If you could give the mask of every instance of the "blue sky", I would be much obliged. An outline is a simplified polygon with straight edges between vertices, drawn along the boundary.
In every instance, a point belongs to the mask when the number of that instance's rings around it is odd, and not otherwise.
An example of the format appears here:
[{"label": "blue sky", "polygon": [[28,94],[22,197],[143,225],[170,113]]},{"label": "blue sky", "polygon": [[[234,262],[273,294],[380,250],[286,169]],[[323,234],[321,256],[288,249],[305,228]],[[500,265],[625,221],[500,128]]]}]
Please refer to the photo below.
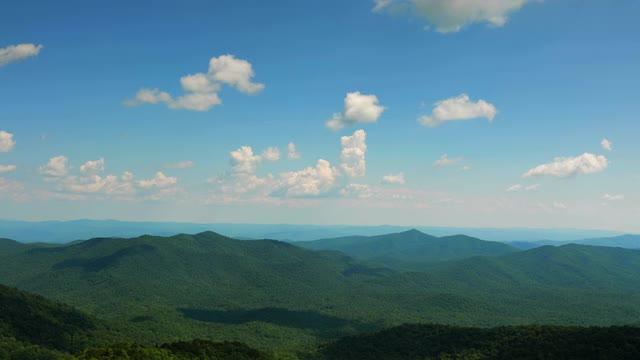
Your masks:
[{"label": "blue sky", "polygon": [[[0,14],[0,191],[0,218],[35,220],[90,218],[104,219],[212,222],[595,228],[640,232],[637,218],[640,213],[640,157],[637,84],[640,77],[640,2],[629,0],[607,2],[592,0],[543,1],[507,0],[447,2],[443,0],[259,1],[224,1],[149,2],[23,1],[6,4]],[[294,143],[298,154],[288,157],[288,144]]]}]

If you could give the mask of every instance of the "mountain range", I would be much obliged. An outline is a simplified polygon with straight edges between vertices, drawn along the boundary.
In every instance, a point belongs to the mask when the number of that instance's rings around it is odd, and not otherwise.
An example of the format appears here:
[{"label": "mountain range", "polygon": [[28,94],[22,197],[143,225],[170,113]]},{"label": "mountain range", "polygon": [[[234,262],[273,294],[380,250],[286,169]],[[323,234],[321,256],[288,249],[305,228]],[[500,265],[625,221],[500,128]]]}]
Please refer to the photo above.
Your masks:
[{"label": "mountain range", "polygon": [[[437,238],[413,230],[380,237],[331,240],[332,244],[353,251],[352,255],[334,250],[312,250],[276,240],[237,240],[212,232],[167,237],[145,236],[134,238],[97,238],[66,245],[22,244],[9,240],[0,241],[0,248],[11,250],[0,252],[0,282],[64,302],[118,327],[120,333],[140,344],[151,344],[200,338],[245,342],[258,349],[303,352],[313,350],[322,342],[405,323],[425,322],[470,326],[487,326],[538,323],[573,325],[640,324],[640,252],[626,249],[571,245],[556,247],[547,246],[525,251],[464,236]],[[386,247],[399,259],[397,263],[380,261],[378,256]],[[361,250],[356,246],[361,240],[370,242],[371,252]],[[422,271],[406,271],[407,262],[414,266],[426,264]],[[429,252],[436,251],[443,257],[439,261]]]}]

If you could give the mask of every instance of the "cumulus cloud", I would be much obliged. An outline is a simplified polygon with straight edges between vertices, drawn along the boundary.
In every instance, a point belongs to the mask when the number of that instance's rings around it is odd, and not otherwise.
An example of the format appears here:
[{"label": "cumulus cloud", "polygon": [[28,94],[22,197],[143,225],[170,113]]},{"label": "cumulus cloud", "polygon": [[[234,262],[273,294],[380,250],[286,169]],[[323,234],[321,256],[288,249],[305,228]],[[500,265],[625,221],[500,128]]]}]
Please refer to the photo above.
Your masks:
[{"label": "cumulus cloud", "polygon": [[344,100],[344,108],[342,113],[336,113],[326,122],[326,126],[330,129],[336,131],[348,126],[358,123],[371,123],[377,121],[385,109],[385,107],[378,104],[379,101],[376,95],[363,95],[358,91],[347,94]]},{"label": "cumulus cloud", "polygon": [[601,155],[596,155],[588,153],[585,153],[576,157],[561,157],[555,158],[553,162],[543,164],[529,170],[522,177],[527,178],[537,176],[550,176],[564,178],[573,176],[597,173],[602,171],[607,168],[608,164],[607,158]]},{"label": "cumulus cloud", "polygon": [[12,63],[18,62],[33,56],[37,56],[43,47],[43,45],[37,45],[29,43],[13,45],[4,48],[0,48],[0,66],[3,66]]},{"label": "cumulus cloud", "polygon": [[177,177],[167,177],[163,172],[158,171],[152,179],[146,180],[139,180],[137,183],[139,187],[147,189],[155,187],[158,188],[164,188],[173,185],[177,183]]},{"label": "cumulus cloud", "polygon": [[296,144],[291,142],[290,142],[287,147],[288,153],[288,159],[292,160],[296,160],[301,158],[301,154],[297,151]]},{"label": "cumulus cloud", "polygon": [[276,147],[269,147],[263,151],[261,157],[262,160],[274,162],[272,161],[278,161],[280,158],[280,150]]},{"label": "cumulus cloud", "polygon": [[249,146],[243,146],[238,149],[230,153],[230,163],[232,166],[232,171],[235,173],[255,173],[257,166],[257,164],[266,161],[276,161],[280,159],[280,150],[275,147],[269,147],[263,151],[261,155],[254,154],[253,149]]},{"label": "cumulus cloud", "polygon": [[62,155],[51,158],[46,165],[44,165],[39,168],[39,172],[44,175],[51,177],[61,177],[66,175],[68,170],[67,167],[68,159],[63,155]]},{"label": "cumulus cloud", "polygon": [[352,136],[341,136],[342,152],[340,157],[342,161],[340,165],[341,170],[349,177],[357,177],[364,176],[366,172],[365,154],[367,149],[367,146],[365,142],[366,138],[366,134],[364,130],[356,130]]},{"label": "cumulus cloud", "polygon": [[16,170],[16,166],[14,165],[1,165],[0,163],[0,174],[10,172]]},{"label": "cumulus cloud", "polygon": [[604,200],[613,201],[617,201],[624,200],[624,195],[620,194],[613,195],[606,193],[603,197]]},{"label": "cumulus cloud", "polygon": [[462,94],[459,96],[439,101],[435,105],[431,115],[424,115],[418,118],[418,122],[424,126],[429,127],[435,127],[443,123],[450,121],[470,120],[480,118],[485,118],[492,122],[497,112],[495,106],[483,100],[479,100],[476,102],[471,101],[468,95]]},{"label": "cumulus cloud", "polygon": [[441,167],[453,165],[463,160],[462,159],[461,157],[455,158],[449,158],[447,154],[443,154],[439,159],[435,161],[433,165],[439,167]]},{"label": "cumulus cloud", "polygon": [[609,151],[612,151],[612,146],[613,144],[606,138],[602,140],[601,143],[602,148]]},{"label": "cumulus cloud", "polygon": [[93,161],[88,161],[83,165],[80,167],[80,171],[86,174],[93,174],[99,172],[101,172],[105,170],[105,163],[103,158],[99,158],[101,159]]},{"label": "cumulus cloud", "polygon": [[14,134],[4,131],[0,131],[0,152],[8,152],[12,150],[15,146],[15,142],[13,139]]},{"label": "cumulus cloud", "polygon": [[171,109],[181,109],[195,111],[208,111],[212,108],[223,103],[218,94],[222,88],[222,84],[226,84],[246,94],[254,94],[263,89],[265,85],[251,82],[254,75],[252,66],[248,61],[236,58],[232,55],[221,55],[223,56],[210,58],[209,73],[197,73],[184,76],[179,80],[185,94],[175,98],[167,92],[158,89],[146,88],[140,89],[134,98],[123,101],[126,106],[135,106],[143,104],[164,104]]},{"label": "cumulus cloud", "polygon": [[394,174],[384,175],[381,181],[382,184],[405,184],[406,182],[404,175],[404,173],[400,172],[402,173]]},{"label": "cumulus cloud", "polygon": [[459,32],[462,28],[475,23],[486,23],[493,27],[502,27],[507,21],[510,14],[522,8],[525,4],[535,0],[374,0],[375,5],[373,9],[374,12],[396,14],[405,14],[425,20],[428,24],[425,29],[434,27],[437,32],[444,33]]},{"label": "cumulus cloud", "polygon": [[265,85],[260,83],[254,83],[250,80],[255,76],[251,63],[242,59],[238,59],[233,55],[228,54],[217,57],[211,58],[209,64],[209,75],[212,79],[226,84],[233,87],[242,92],[248,94],[254,94],[264,89]]},{"label": "cumulus cloud", "polygon": [[167,169],[181,169],[190,168],[194,166],[194,162],[190,160],[187,160],[176,163],[174,163],[164,164],[163,167]]},{"label": "cumulus cloud", "polygon": [[335,185],[337,176],[339,176],[339,171],[331,165],[327,160],[319,159],[315,167],[308,167],[302,170],[293,172],[288,172],[280,174],[281,179],[285,188],[285,195],[288,197],[297,197],[316,196],[329,192]]}]

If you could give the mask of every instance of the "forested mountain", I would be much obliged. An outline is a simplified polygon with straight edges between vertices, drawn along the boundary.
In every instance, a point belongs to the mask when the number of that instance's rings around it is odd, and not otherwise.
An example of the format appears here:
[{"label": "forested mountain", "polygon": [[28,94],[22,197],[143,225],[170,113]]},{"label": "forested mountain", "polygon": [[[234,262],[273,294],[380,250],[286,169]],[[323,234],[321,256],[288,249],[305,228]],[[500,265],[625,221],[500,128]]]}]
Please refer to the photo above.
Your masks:
[{"label": "forested mountain", "polygon": [[[164,237],[146,236],[130,239],[99,238],[59,247],[29,245],[0,260],[0,282],[37,293],[72,305],[115,326],[132,342],[149,345],[201,338],[219,341],[241,341],[257,349],[290,352],[312,351],[319,343],[404,323],[423,322],[481,326],[539,323],[582,325],[640,324],[640,288],[637,284],[638,251],[581,246],[547,247],[520,252],[507,248],[507,255],[487,257],[481,256],[435,264],[426,272],[404,272],[389,268],[366,265],[343,253],[335,251],[314,251],[274,240],[234,240],[212,232],[205,233]],[[475,244],[480,240],[463,237],[459,244]],[[427,235],[414,232],[417,240]]]},{"label": "forested mountain", "polygon": [[464,283],[476,287],[486,288],[490,286],[502,287],[511,285],[524,286],[551,287],[614,290],[633,292],[640,291],[640,251],[619,248],[601,247],[570,244],[558,247],[547,246],[494,258],[482,257],[467,259],[444,265],[433,271],[433,275]]},{"label": "forested mountain", "polygon": [[295,245],[315,250],[335,250],[343,252],[360,260],[380,263],[397,269],[416,270],[423,270],[433,263],[483,255],[488,256],[496,256],[519,251],[515,248],[502,243],[485,241],[463,235],[458,235],[439,237],[428,235],[414,229],[404,232],[370,237],[360,236],[343,237],[304,242],[296,242]]},{"label": "forested mountain", "polygon": [[570,360],[605,359],[628,360],[640,358],[640,328],[625,327],[591,328],[552,326],[518,326],[491,328],[470,328],[433,325],[404,325],[376,333],[344,338],[326,347],[323,352],[327,359],[346,360],[397,360],[452,359],[469,360],[492,359],[561,359]]}]

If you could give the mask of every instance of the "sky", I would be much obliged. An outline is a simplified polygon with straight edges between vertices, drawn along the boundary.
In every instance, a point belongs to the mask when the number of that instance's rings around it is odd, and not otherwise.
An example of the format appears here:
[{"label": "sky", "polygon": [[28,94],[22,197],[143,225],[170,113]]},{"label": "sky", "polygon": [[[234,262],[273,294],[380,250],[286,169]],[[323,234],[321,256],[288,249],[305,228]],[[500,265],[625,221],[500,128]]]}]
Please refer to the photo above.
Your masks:
[{"label": "sky", "polygon": [[115,219],[124,220],[257,223],[579,228],[640,232],[640,155],[637,84],[640,77],[640,2],[633,0],[477,0],[179,1],[23,1],[4,4],[0,19],[0,218],[23,220]]}]

